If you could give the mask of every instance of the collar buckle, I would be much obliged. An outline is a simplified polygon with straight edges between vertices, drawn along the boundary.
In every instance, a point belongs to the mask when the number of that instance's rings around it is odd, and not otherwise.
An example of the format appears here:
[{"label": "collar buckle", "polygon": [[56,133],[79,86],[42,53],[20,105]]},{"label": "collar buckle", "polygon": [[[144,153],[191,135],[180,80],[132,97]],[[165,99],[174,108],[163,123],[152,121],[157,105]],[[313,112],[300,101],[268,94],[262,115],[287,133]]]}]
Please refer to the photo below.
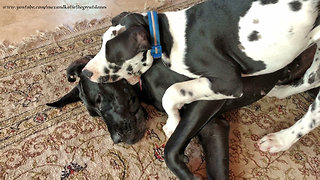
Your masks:
[{"label": "collar buckle", "polygon": [[160,45],[153,45],[151,51],[151,55],[152,55],[154,59],[158,59],[162,57],[162,46]]}]

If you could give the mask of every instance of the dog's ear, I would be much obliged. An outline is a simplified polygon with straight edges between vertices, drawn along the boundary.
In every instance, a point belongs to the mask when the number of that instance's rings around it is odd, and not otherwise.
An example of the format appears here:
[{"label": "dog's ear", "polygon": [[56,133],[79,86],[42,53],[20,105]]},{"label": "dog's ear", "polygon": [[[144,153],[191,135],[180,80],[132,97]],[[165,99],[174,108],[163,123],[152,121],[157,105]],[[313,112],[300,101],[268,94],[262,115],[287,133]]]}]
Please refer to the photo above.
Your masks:
[{"label": "dog's ear", "polygon": [[78,86],[80,85],[78,85],[75,87],[68,93],[57,101],[50,103],[45,104],[52,107],[56,107],[59,108],[63,107],[68,104],[79,101],[81,100],[79,96],[79,91]]},{"label": "dog's ear", "polygon": [[115,37],[107,41],[105,48],[106,56],[109,62],[117,63],[119,62],[123,62],[127,60],[132,58],[138,54],[136,53],[147,51],[145,50],[151,49],[151,46],[149,40],[149,35],[145,27],[141,26],[135,26],[129,28],[122,33]]},{"label": "dog's ear", "polygon": [[149,41],[149,38],[148,33],[141,25],[136,32],[136,34],[135,34],[138,46],[138,52],[143,52],[149,49],[151,49],[151,45]]},{"label": "dog's ear", "polygon": [[67,77],[69,82],[74,82],[76,81],[76,77],[74,76],[79,76],[81,74],[82,70],[86,65],[94,56],[92,55],[88,55],[86,56],[81,58],[73,62],[68,66],[67,71]]},{"label": "dog's ear", "polygon": [[112,17],[111,23],[112,21],[112,26],[115,26],[119,24],[122,18],[128,15],[130,13],[128,12],[122,12],[122,13],[118,15],[113,18]]}]

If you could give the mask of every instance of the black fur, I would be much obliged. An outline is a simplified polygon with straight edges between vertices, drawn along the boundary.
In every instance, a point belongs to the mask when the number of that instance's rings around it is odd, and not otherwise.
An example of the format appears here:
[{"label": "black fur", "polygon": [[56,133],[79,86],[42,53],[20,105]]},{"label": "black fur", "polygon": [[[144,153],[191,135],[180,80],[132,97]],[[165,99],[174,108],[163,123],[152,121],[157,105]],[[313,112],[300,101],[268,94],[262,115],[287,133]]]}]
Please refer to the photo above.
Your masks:
[{"label": "black fur", "polygon": [[147,50],[151,48],[151,46],[149,40],[149,32],[147,31],[142,27],[138,26],[133,26],[135,27],[130,27],[125,31],[121,33],[117,36],[107,42],[105,47],[106,57],[107,58],[109,62],[117,64],[118,66],[122,66],[122,65],[125,61],[134,57],[137,53],[146,51]]},{"label": "black fur", "polygon": [[292,11],[299,11],[302,7],[302,3],[296,0],[297,1],[293,1],[289,3],[289,7],[290,7]]}]

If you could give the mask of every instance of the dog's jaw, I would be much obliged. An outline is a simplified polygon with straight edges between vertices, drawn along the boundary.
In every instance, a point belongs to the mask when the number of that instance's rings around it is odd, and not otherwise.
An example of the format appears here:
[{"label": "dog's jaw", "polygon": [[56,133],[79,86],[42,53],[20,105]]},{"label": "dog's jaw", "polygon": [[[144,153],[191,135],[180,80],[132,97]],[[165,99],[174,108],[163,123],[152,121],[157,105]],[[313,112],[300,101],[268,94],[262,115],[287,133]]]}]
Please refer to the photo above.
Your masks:
[{"label": "dog's jaw", "polygon": [[133,85],[139,82],[140,78],[140,76],[144,73],[152,66],[153,62],[153,58],[151,55],[150,50],[147,50],[149,51],[143,53],[139,53],[136,57],[131,60],[124,63],[121,69],[121,72],[124,78],[132,85]]}]

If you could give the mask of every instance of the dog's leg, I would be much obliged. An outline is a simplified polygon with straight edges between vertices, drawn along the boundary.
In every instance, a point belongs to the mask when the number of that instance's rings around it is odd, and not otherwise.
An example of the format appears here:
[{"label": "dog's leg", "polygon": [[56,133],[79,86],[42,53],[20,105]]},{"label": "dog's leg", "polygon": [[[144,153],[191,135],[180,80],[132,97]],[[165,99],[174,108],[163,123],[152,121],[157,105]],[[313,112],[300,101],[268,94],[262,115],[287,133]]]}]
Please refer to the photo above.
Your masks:
[{"label": "dog's leg", "polygon": [[224,180],[222,179],[228,180],[229,178],[229,123],[226,119],[222,118],[212,118],[201,130],[198,135],[201,144],[204,152],[206,164],[207,176],[209,180],[215,179]]},{"label": "dog's leg", "polygon": [[180,119],[179,109],[185,104],[191,103],[191,102],[199,100],[214,100],[229,99],[238,98],[242,96],[243,92],[243,85],[239,77],[238,81],[235,80],[230,82],[226,82],[218,78],[211,78],[210,80],[207,78],[200,78],[179,83],[174,84],[167,89],[164,95],[162,100],[162,104],[164,109],[168,115],[168,119],[166,125],[162,128],[166,134],[169,138],[179,123]]},{"label": "dog's leg", "polygon": [[320,94],[319,92],[315,100],[312,105],[310,105],[307,113],[297,122],[292,126],[288,128],[275,133],[272,133],[265,136],[259,141],[260,149],[263,151],[267,151],[273,153],[286,150],[288,149],[297,141],[303,136],[308,133],[315,128],[320,125]]},{"label": "dog's leg", "polygon": [[182,119],[181,121],[172,135],[169,139],[166,145],[164,153],[166,163],[168,167],[179,179],[188,180],[193,179],[197,179],[190,171],[184,162],[184,151],[186,147],[190,141],[199,131],[221,108],[224,104],[226,100],[220,100],[218,101],[201,101],[195,102],[186,106],[183,110],[182,115]]},{"label": "dog's leg", "polygon": [[296,94],[315,88],[320,86],[320,51],[319,46],[320,48],[320,44],[318,41],[317,46],[317,48],[313,61],[311,65],[305,73],[303,77],[300,79],[288,85],[283,85],[275,86],[267,95],[267,96],[272,97],[276,97],[281,99],[285,98],[294,94]]}]

